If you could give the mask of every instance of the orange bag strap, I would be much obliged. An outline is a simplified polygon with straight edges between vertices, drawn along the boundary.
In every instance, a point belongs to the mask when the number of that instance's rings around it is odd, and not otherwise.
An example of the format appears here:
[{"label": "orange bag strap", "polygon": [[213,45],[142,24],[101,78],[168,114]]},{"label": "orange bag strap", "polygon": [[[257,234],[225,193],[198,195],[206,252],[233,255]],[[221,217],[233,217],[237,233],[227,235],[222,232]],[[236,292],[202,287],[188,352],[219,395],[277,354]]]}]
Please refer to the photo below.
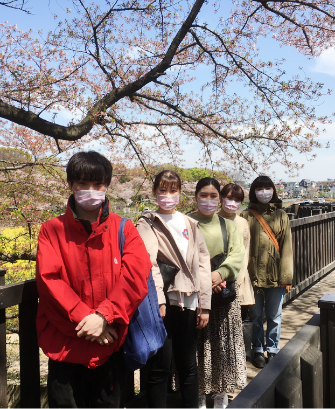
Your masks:
[{"label": "orange bag strap", "polygon": [[248,208],[250,209],[247,209],[254,215],[266,233],[274,245],[278,252],[280,252],[280,250],[278,242],[272,230],[265,220],[260,214],[257,210]]}]

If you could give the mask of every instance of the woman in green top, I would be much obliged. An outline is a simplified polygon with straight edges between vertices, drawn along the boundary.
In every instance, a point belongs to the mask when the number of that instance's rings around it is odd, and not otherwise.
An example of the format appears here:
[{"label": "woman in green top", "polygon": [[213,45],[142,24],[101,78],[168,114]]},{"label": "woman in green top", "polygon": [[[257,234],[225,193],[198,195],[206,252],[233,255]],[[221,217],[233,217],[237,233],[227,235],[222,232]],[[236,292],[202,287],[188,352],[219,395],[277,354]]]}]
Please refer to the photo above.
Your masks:
[{"label": "woman in green top", "polygon": [[[224,392],[234,393],[235,387],[242,388],[246,385],[247,376],[246,371],[246,363],[239,298],[238,293],[236,298],[228,304],[213,308],[210,312],[209,322],[206,328],[199,330],[198,337],[198,357],[200,390],[206,394],[219,394],[216,399],[221,399]],[[195,194],[198,210],[190,216],[199,222],[200,229],[203,234],[211,258],[226,252],[227,258],[212,273],[212,292],[221,292],[228,282],[236,280],[242,266],[244,254],[243,236],[235,223],[229,220],[225,220],[228,240],[228,248],[224,249],[220,218],[216,213],[220,199],[220,184],[215,178],[203,178],[197,184]]]}]

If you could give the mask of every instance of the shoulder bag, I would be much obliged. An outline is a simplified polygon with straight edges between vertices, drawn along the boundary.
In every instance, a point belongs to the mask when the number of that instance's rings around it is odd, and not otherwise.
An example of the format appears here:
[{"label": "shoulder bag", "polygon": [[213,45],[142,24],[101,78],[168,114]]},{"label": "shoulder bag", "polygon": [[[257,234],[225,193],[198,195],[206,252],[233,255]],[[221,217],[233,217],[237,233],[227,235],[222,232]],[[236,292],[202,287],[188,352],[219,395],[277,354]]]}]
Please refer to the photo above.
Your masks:
[{"label": "shoulder bag", "polygon": [[[127,368],[131,371],[141,368],[146,364],[147,360],[156,354],[158,350],[162,347],[166,338],[167,334],[162,318],[160,314],[155,284],[151,272],[147,282],[148,288],[148,293],[135,312],[128,326],[128,331],[123,348],[123,354]],[[125,239],[124,232],[124,228],[127,218],[122,218],[120,224],[118,234],[119,249],[122,258]]]},{"label": "shoulder bag", "polygon": [[[211,302],[212,309],[227,305],[229,303],[235,300],[236,296],[235,281],[227,281],[226,284],[226,288],[222,288],[222,292],[212,294],[212,304]],[[211,260],[211,271],[216,271],[225,260],[227,257],[228,246],[228,242],[226,226],[225,220],[219,216],[220,223],[223,241],[224,252],[215,256]]]}]

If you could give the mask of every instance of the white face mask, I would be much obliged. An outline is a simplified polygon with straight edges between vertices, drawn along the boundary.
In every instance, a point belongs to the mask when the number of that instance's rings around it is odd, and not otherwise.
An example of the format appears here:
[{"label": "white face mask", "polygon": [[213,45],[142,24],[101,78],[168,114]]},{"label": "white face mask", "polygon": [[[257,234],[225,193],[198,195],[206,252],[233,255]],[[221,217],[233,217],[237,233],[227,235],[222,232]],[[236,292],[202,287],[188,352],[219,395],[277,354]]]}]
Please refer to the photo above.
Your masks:
[{"label": "white face mask", "polygon": [[265,204],[269,203],[273,196],[273,189],[269,190],[266,190],[265,189],[261,190],[255,191],[256,199],[257,197],[258,201],[264,204]]}]

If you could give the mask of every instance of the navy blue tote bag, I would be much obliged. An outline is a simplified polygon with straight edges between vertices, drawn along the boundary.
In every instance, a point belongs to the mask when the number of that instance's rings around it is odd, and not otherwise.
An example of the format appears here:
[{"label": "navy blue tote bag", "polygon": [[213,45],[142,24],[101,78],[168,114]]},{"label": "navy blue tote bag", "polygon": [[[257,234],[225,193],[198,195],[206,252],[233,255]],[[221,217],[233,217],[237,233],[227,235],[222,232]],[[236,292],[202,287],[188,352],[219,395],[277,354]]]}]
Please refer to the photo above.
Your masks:
[{"label": "navy blue tote bag", "polygon": [[[128,326],[128,331],[125,342],[123,346],[123,355],[128,369],[133,371],[142,367],[146,364],[147,360],[156,354],[158,350],[162,347],[166,338],[167,334],[159,309],[157,294],[154,281],[151,272],[147,283],[148,287],[148,293],[134,314]],[[127,218],[122,218],[120,224],[118,234],[119,249],[122,258],[125,238],[124,233],[124,228]]]}]

